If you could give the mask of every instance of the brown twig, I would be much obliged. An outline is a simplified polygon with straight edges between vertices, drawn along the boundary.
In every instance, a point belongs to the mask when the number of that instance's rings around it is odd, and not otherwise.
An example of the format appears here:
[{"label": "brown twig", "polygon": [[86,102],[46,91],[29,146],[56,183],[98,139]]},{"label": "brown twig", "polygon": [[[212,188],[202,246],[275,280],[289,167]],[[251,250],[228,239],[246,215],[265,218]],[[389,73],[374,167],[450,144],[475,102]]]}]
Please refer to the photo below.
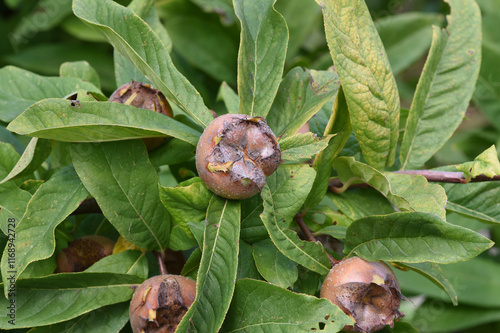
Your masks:
[{"label": "brown twig", "polygon": [[[318,242],[310,230],[305,223],[301,214],[297,213],[295,217],[295,220],[306,237],[308,241],[314,242]],[[333,268],[339,261],[334,258],[329,254],[331,253],[326,252],[329,259]]]},{"label": "brown twig", "polygon": [[158,260],[159,270],[161,275],[165,275],[168,274],[165,264],[164,259],[164,253],[161,251],[153,251]]}]

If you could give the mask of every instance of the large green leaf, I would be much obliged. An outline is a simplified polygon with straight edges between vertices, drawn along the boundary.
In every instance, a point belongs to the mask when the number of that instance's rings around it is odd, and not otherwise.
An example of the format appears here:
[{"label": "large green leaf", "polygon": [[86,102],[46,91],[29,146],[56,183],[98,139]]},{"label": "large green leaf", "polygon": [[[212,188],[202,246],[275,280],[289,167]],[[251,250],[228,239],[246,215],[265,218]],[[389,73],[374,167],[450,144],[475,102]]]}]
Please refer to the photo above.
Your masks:
[{"label": "large green leaf", "polygon": [[269,282],[286,289],[292,286],[296,282],[298,275],[297,264],[286,257],[279,251],[270,239],[266,239],[253,244],[253,259],[254,257],[256,267],[260,274]]},{"label": "large green leaf", "polygon": [[35,104],[29,108],[8,125],[8,129],[19,134],[61,141],[78,142],[111,141],[145,137],[155,137],[169,135],[183,140],[195,146],[201,133],[173,119],[152,111],[118,103],[80,101],[76,102],[60,99],[46,99]]},{"label": "large green leaf", "polygon": [[298,67],[289,71],[282,81],[279,87],[278,92],[267,117],[267,121],[276,136],[280,136],[289,137],[293,135],[329,100],[333,98],[339,89],[340,83],[337,73],[326,71],[317,71]]},{"label": "large green leaf", "polygon": [[469,229],[448,223],[433,214],[417,212],[409,212],[405,213],[395,213],[387,215],[366,217],[353,222],[347,230],[344,252],[350,256],[354,253],[367,260],[375,260],[398,261],[405,263],[433,262],[438,263],[451,263],[470,259],[493,246],[493,242],[480,234]]},{"label": "large green leaf", "polygon": [[71,156],[76,170],[85,186],[96,200],[102,210],[105,217],[109,220],[125,239],[141,248],[153,250],[157,249],[164,250],[168,244],[170,233],[170,217],[159,199],[158,176],[154,168],[149,162],[147,152],[142,141],[129,141],[86,144],[75,144],[71,146]]},{"label": "large green leaf", "polygon": [[77,91],[79,89],[83,89],[93,91],[99,91],[99,89],[91,83],[85,82],[80,79],[67,77],[63,78],[59,77],[44,77],[16,67],[9,66],[0,69],[0,120],[6,122],[10,122],[32,104],[46,98],[62,98]]},{"label": "large green leaf", "polygon": [[213,195],[206,214],[207,224],[205,229],[202,256],[197,278],[196,299],[180,323],[176,332],[180,333],[187,332],[218,332],[224,320],[232,298],[237,274],[239,245],[238,247],[241,210],[239,201],[228,200]]},{"label": "large green leaf", "polygon": [[[111,273],[74,273],[58,274],[40,278],[24,279],[17,281],[16,288],[16,313],[15,328],[21,328],[54,324],[71,319],[103,306],[128,301],[134,292],[129,286],[143,282],[140,278],[134,275]],[[0,306],[5,309],[11,302],[7,299],[0,296]],[[5,329],[13,326],[3,319],[0,323],[0,328]]]},{"label": "large green leaf", "polygon": [[285,20],[274,8],[275,0],[250,1],[240,0],[234,0],[234,8],[237,16],[241,23],[241,33],[238,57],[238,74],[239,112],[243,114],[266,117],[277,92],[282,75],[288,40],[288,31]]},{"label": "large green leaf", "polygon": [[402,169],[409,169],[421,167],[451,136],[462,121],[472,95],[479,72],[481,60],[481,17],[479,9],[476,3],[470,0],[447,0],[451,8],[451,15],[447,16],[448,25],[445,31],[433,26],[433,40],[429,54],[416,90],[407,121],[400,152],[400,157]]},{"label": "large green leaf", "polygon": [[326,274],[329,270],[331,266],[326,251],[320,243],[302,241],[294,230],[287,229],[291,224],[294,217],[299,210],[307,196],[311,188],[314,179],[315,173],[313,169],[306,165],[282,165],[276,172],[269,176],[261,194],[263,200],[264,208],[261,218],[268,232],[271,239],[276,246],[285,256],[298,263],[312,270],[321,274]]},{"label": "large green leaf", "polygon": [[[84,200],[88,193],[72,167],[65,167],[57,172],[45,183],[40,186],[31,199],[21,220],[17,221],[15,232],[15,260],[10,260],[8,249],[11,248],[7,246],[2,257],[1,265],[3,280],[6,281],[7,276],[13,275],[16,280],[26,267],[32,262],[48,258],[54,253],[55,247],[55,241],[54,230],[67,216],[77,208],[80,202]],[[6,293],[7,295],[8,288],[6,284]],[[14,271],[16,273],[8,273]]]},{"label": "large green leaf", "polygon": [[123,274],[135,275],[146,281],[148,277],[148,262],[146,258],[146,253],[138,250],[128,250],[107,256],[99,260],[86,270],[86,272],[105,272]]},{"label": "large green leaf", "polygon": [[[73,5],[73,10],[76,16],[94,27],[106,36],[115,49],[128,58],[168,99],[176,104],[200,124],[205,127],[213,120],[213,116],[204,104],[200,95],[188,80],[175,68],[164,44],[146,23],[131,10],[110,0],[74,0]],[[123,24],[126,20],[127,24]]]},{"label": "large green leaf", "polygon": [[96,86],[96,87],[100,88],[100,81],[99,76],[95,69],[86,61],[77,61],[73,62],[66,62],[61,65],[60,70],[60,77],[71,77],[80,79],[84,81],[89,82]]},{"label": "large green leaf", "polygon": [[368,163],[378,169],[394,164],[399,130],[399,99],[398,90],[384,48],[364,0],[317,0],[323,10],[326,37],[334,63],[344,89],[345,96],[349,107],[352,127],[360,144],[364,156]]},{"label": "large green leaf", "polygon": [[315,134],[310,132],[306,133],[298,133],[290,137],[280,140],[279,143],[282,152],[281,159],[287,161],[299,161],[312,158],[315,155],[322,151],[327,147],[332,136],[327,136],[322,138],[318,138]]},{"label": "large green leaf", "polygon": [[313,331],[321,331],[327,333],[339,332],[346,325],[352,324],[352,320],[328,300],[302,294],[294,293],[288,290],[260,281],[245,279],[237,281],[234,298],[224,326],[224,332],[233,333],[239,332],[252,333],[271,333],[278,332],[297,333]]}]

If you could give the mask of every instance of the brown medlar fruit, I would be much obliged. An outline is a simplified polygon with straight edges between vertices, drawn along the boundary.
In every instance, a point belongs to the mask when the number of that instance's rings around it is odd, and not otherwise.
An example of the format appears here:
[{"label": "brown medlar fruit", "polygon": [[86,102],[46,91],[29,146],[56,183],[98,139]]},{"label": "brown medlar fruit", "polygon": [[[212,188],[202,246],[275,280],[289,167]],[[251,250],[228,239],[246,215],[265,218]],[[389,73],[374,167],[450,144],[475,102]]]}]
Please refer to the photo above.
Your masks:
[{"label": "brown medlar fruit", "polygon": [[350,331],[365,332],[369,333],[380,330],[389,324],[393,328],[394,320],[405,316],[399,310],[402,296],[397,279],[391,269],[385,263],[367,261],[358,257],[352,257],[342,261],[333,267],[327,276],[322,286],[320,296],[326,298],[339,307],[344,312],[355,320],[354,326],[345,326],[343,330]]},{"label": "brown medlar fruit", "polygon": [[148,279],[139,286],[132,297],[129,312],[131,326],[134,333],[174,333],[179,323],[195,299],[196,295],[196,283],[192,280],[186,277],[175,275],[159,275]]},{"label": "brown medlar fruit", "polygon": [[241,114],[227,114],[218,117],[212,121],[202,134],[198,143],[196,153],[196,165],[198,173],[207,188],[221,197],[232,199],[243,199],[251,197],[261,191],[265,183],[267,177],[277,169],[281,162],[281,151],[275,135],[262,117],[252,117]]},{"label": "brown medlar fruit", "polygon": [[56,272],[60,273],[65,272],[78,272],[83,271],[88,268],[101,259],[112,254],[113,248],[115,243],[107,237],[95,235],[84,236],[69,243],[68,247],[63,249],[59,254],[57,258],[57,265]]},{"label": "brown medlar fruit", "polygon": [[[114,102],[134,106],[138,108],[151,110],[169,117],[173,117],[173,112],[168,102],[162,93],[158,90],[153,88],[148,84],[144,84],[133,80],[132,82],[125,84],[114,91],[108,100],[110,102]],[[143,139],[149,152],[161,145],[168,137],[156,137],[154,138],[147,138]]]}]

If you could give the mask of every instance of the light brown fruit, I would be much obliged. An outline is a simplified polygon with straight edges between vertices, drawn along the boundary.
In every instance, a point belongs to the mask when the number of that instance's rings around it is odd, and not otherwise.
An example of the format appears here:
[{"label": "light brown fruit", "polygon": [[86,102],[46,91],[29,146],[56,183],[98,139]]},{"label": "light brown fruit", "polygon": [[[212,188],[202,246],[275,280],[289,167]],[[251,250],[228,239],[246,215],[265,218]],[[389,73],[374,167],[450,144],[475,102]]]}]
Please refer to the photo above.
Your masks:
[{"label": "light brown fruit", "polygon": [[78,272],[83,271],[101,259],[112,254],[113,248],[115,243],[107,237],[95,235],[84,236],[69,243],[68,247],[62,250],[58,255],[56,273],[68,272]]},{"label": "light brown fruit", "polygon": [[387,265],[381,262],[370,262],[358,257],[353,257],[341,261],[331,269],[322,286],[320,296],[326,298],[355,320],[354,326],[346,326],[343,330],[369,333],[380,330],[387,325],[394,326],[394,321],[404,316],[399,310],[402,295],[395,275]]},{"label": "light brown fruit", "polygon": [[186,277],[175,275],[159,275],[148,279],[139,286],[132,297],[129,312],[131,326],[134,333],[174,333],[179,323],[195,299],[196,295],[196,283],[192,280]]},{"label": "light brown fruit", "polygon": [[[151,85],[135,81],[133,81],[122,86],[115,90],[108,100],[110,102],[125,104],[134,106],[138,108],[151,110],[169,117],[173,117],[173,112],[168,102],[162,93],[158,90],[151,87]],[[161,145],[168,137],[156,137],[154,138],[147,138],[143,139],[149,152]]]},{"label": "light brown fruit", "polygon": [[196,155],[196,165],[198,173],[207,188],[221,197],[232,199],[243,199],[248,198],[260,192],[264,185],[267,177],[277,169],[281,162],[281,150],[274,134],[262,117],[252,117],[240,114],[227,114],[218,117],[210,123],[201,136],[197,146]]}]

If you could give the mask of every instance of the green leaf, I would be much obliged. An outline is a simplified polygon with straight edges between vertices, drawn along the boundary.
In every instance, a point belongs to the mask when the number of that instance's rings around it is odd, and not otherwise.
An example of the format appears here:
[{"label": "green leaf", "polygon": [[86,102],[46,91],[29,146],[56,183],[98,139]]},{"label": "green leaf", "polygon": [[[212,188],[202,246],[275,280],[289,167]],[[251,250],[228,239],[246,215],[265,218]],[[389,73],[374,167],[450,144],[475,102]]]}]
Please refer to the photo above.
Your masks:
[{"label": "green leaf", "polygon": [[46,99],[35,104],[29,108],[7,126],[9,130],[20,134],[61,141],[78,142],[111,141],[147,137],[156,137],[168,135],[181,139],[192,144],[196,145],[201,133],[171,118],[152,111],[118,103],[98,102],[75,102],[59,99]]},{"label": "green leaf", "polygon": [[306,165],[282,165],[280,168],[267,178],[266,184],[261,192],[261,196],[263,200],[264,208],[261,218],[268,232],[271,239],[278,249],[288,258],[312,270],[321,274],[326,274],[330,269],[330,263],[326,251],[320,243],[303,241],[298,237],[297,233],[287,228],[291,225],[292,220],[301,207],[311,188],[315,173],[313,169]]},{"label": "green leaf", "polygon": [[120,332],[121,330],[129,320],[129,310],[130,304],[128,301],[123,303],[110,305],[94,310],[72,320],[53,325],[45,326],[40,326],[32,328],[29,332],[32,333],[51,333],[55,332],[62,333],[84,333],[89,332],[112,333]]},{"label": "green leaf", "polygon": [[[21,220],[17,221],[15,232],[15,262],[9,260],[8,249],[8,245],[3,254],[1,264],[3,280],[6,281],[7,276],[14,275],[14,279],[17,279],[27,266],[32,262],[48,258],[54,253],[55,247],[55,243],[54,230],[67,216],[77,208],[81,201],[85,199],[88,194],[86,190],[72,167],[65,167],[56,172],[48,181],[41,185],[31,199]],[[8,285],[5,290],[6,296],[8,291]]]},{"label": "green leaf", "polygon": [[[174,188],[160,187],[160,199],[171,215],[173,223],[172,230],[172,243],[168,246],[171,248],[186,250],[196,245],[194,237],[187,223],[195,223],[199,224],[206,219],[207,210],[214,194],[206,188],[201,179],[197,178],[195,181],[187,186],[178,186]],[[176,244],[177,240],[173,237],[175,233],[186,235],[182,238],[188,237],[192,242],[186,242],[186,245]],[[187,248],[183,247],[190,246]]]},{"label": "green leaf", "polygon": [[239,101],[238,96],[236,93],[226,82],[222,82],[217,96],[217,100],[222,100],[224,103],[228,112],[229,113],[238,114],[239,112]]},{"label": "green leaf", "polygon": [[255,261],[255,264],[260,274],[269,282],[285,289],[291,287],[296,282],[298,275],[297,264],[286,257],[279,251],[270,239],[266,239],[253,244],[253,257]]},{"label": "green leaf", "polygon": [[387,215],[366,217],[353,222],[347,231],[344,253],[350,255],[354,253],[367,260],[374,260],[399,261],[405,263],[433,262],[438,263],[451,263],[470,259],[493,246],[493,242],[480,234],[469,229],[448,223],[433,214],[417,212],[410,212],[406,213],[395,213]]},{"label": "green leaf", "polygon": [[99,89],[92,84],[76,78],[46,77],[35,74],[28,71],[11,66],[7,66],[0,69],[0,120],[6,122],[10,122],[26,109],[36,102],[46,98],[64,97],[73,93],[79,89],[83,89],[93,91],[99,91]]},{"label": "green leaf", "polygon": [[282,76],[288,40],[288,31],[285,20],[274,8],[275,0],[263,0],[258,2],[241,0],[234,0],[234,9],[241,24],[241,33],[238,57],[238,73],[239,113],[266,118],[279,86]]},{"label": "green leaf", "polygon": [[146,149],[143,142],[137,140],[94,144],[75,144],[71,146],[71,155],[75,169],[85,186],[97,201],[105,216],[125,239],[143,249],[156,250],[164,250],[168,244],[170,233],[170,219],[167,211],[160,201],[158,185],[159,181],[158,176],[153,166],[149,162]]},{"label": "green leaf", "polygon": [[191,144],[182,140],[176,138],[172,138],[162,145],[151,152],[149,157],[151,162],[155,167],[159,167],[164,165],[168,165],[177,164],[185,162],[189,160],[195,156],[195,147]]},{"label": "green leaf", "polygon": [[398,15],[392,15],[376,20],[375,25],[386,50],[391,67],[394,74],[400,73],[421,58],[430,47],[432,39],[432,25],[440,25],[443,20],[443,16],[438,14],[418,12],[409,12],[407,13],[398,13]]},{"label": "green leaf", "polygon": [[127,250],[122,252],[121,252],[104,257],[85,270],[87,272],[107,272],[111,273],[135,275],[145,281],[148,277],[148,263],[144,252],[136,250]]},{"label": "green leaf", "polygon": [[494,144],[492,146],[479,155],[471,162],[467,162],[457,166],[457,169],[465,174],[466,178],[470,180],[470,179],[483,174],[486,176],[491,178],[495,176],[500,175],[500,163],[498,159],[498,155]]},{"label": "green leaf", "polygon": [[346,226],[350,225],[355,220],[365,217],[375,215],[383,215],[395,212],[394,205],[389,200],[376,190],[372,188],[358,189],[353,188],[341,193],[327,193],[326,197],[331,200],[338,209],[340,211],[351,220]]},{"label": "green leaf", "polygon": [[99,76],[95,69],[86,61],[77,61],[73,62],[66,62],[61,65],[60,70],[60,77],[68,77],[79,78],[85,82],[89,82],[100,89],[100,81]]},{"label": "green leaf", "polygon": [[345,239],[346,235],[347,228],[346,226],[338,225],[331,225],[320,229],[314,233],[315,237],[317,235],[328,235],[336,239]]},{"label": "green leaf", "polygon": [[187,332],[217,332],[223,323],[233,295],[238,266],[239,238],[241,209],[238,201],[223,199],[217,196],[213,196],[207,211],[207,224],[205,231],[201,262],[197,278],[196,299],[182,319],[176,332],[180,333]]},{"label": "green leaf", "polygon": [[298,133],[290,137],[285,138],[280,140],[279,143],[282,153],[282,160],[289,161],[299,161],[312,158],[315,155],[322,151],[327,147],[332,136],[327,136],[322,138],[318,138],[315,134],[309,132],[304,134]]},{"label": "green leaf", "polygon": [[431,281],[441,289],[445,291],[454,305],[457,306],[458,304],[458,296],[453,285],[450,281],[445,275],[440,265],[432,263],[425,262],[423,263],[403,264],[399,264],[422,275]]},{"label": "green leaf", "polygon": [[352,320],[330,301],[303,294],[298,294],[262,281],[244,279],[236,282],[235,294],[223,330],[229,333],[244,332],[248,333],[261,332],[269,333],[276,332],[299,333],[309,331],[321,331],[327,333],[339,332],[346,325],[352,324]]},{"label": "green leaf", "polygon": [[263,201],[261,197],[257,195],[252,197],[241,201],[242,209],[241,237],[245,242],[252,243],[265,239],[269,237],[266,227],[264,225],[260,216],[263,211]]},{"label": "green leaf", "polygon": [[6,176],[0,182],[0,184],[4,183],[9,180],[15,177],[21,177],[30,174],[40,167],[41,165],[50,154],[52,146],[52,142],[43,139],[33,138],[28,145],[25,150],[23,154],[20,158],[16,164]]},{"label": "green leaf", "polygon": [[[205,127],[214,119],[210,112],[203,102],[200,95],[187,79],[175,68],[165,46],[159,38],[145,22],[136,15],[133,11],[110,0],[74,0],[73,5],[73,10],[76,16],[94,27],[106,36],[110,42],[119,52],[127,57],[169,100],[173,102],[200,124]],[[128,24],[122,24],[125,20]]]},{"label": "green leaf", "polygon": [[442,184],[447,193],[448,199],[446,207],[447,210],[455,212],[465,216],[474,218],[482,222],[493,223],[500,223],[500,208],[498,204],[498,199],[500,196],[500,182],[476,182],[478,183],[458,184]]},{"label": "green leaf", "polygon": [[262,278],[256,266],[256,263],[253,256],[253,249],[251,245],[240,239],[239,244],[238,271],[237,276],[237,280],[245,278],[250,278],[260,280]]},{"label": "green leaf", "polygon": [[223,22],[228,25],[234,22],[236,18],[231,0],[193,0],[193,4],[194,3],[201,7],[204,11],[209,12],[213,12],[219,14]]},{"label": "green leaf", "polygon": [[275,99],[267,117],[267,121],[276,136],[281,136],[288,137],[293,135],[314,115],[315,115],[326,102],[334,97],[338,90],[340,85],[339,77],[336,72],[310,70],[297,67],[288,72],[281,82]]},{"label": "green leaf", "polygon": [[429,54],[416,90],[407,121],[400,152],[401,169],[411,169],[421,167],[451,136],[462,121],[472,95],[478,75],[481,61],[481,16],[478,6],[474,1],[462,0],[447,0],[451,8],[451,15],[447,16],[448,26],[445,31],[433,26],[433,40]]},{"label": "green leaf", "polygon": [[418,175],[413,175],[393,173],[386,172],[384,175],[390,182],[392,191],[396,194],[406,199],[411,206],[416,211],[433,213],[441,218],[441,219],[446,220],[446,214],[445,207],[447,203],[447,197],[444,188],[437,184],[430,184],[425,177]]},{"label": "green leaf", "polygon": [[[16,288],[16,328],[50,325],[71,319],[103,306],[128,301],[134,292],[129,286],[143,282],[139,277],[132,275],[112,273],[82,273],[63,273],[40,278],[24,279],[17,281]],[[0,296],[0,306],[5,309],[11,302],[7,299]],[[0,328],[4,329],[13,327],[3,319],[0,323]]]},{"label": "green leaf", "polygon": [[384,47],[376,30],[364,0],[317,0],[323,10],[325,30],[330,52],[341,81],[350,113],[352,127],[360,145],[367,163],[380,170],[385,166],[390,166],[394,163],[399,132],[399,98],[397,86],[388,61]]},{"label": "green leaf", "polygon": [[328,147],[321,152],[315,157],[313,165],[316,172],[316,177],[314,181],[313,186],[304,204],[306,208],[312,207],[319,204],[326,194],[328,187],[328,182],[331,175],[333,161],[340,152],[346,143],[352,131],[351,125],[349,119],[349,111],[346,102],[344,93],[342,88],[340,88],[335,101],[330,118],[325,129],[324,135],[335,135],[330,141]]}]

